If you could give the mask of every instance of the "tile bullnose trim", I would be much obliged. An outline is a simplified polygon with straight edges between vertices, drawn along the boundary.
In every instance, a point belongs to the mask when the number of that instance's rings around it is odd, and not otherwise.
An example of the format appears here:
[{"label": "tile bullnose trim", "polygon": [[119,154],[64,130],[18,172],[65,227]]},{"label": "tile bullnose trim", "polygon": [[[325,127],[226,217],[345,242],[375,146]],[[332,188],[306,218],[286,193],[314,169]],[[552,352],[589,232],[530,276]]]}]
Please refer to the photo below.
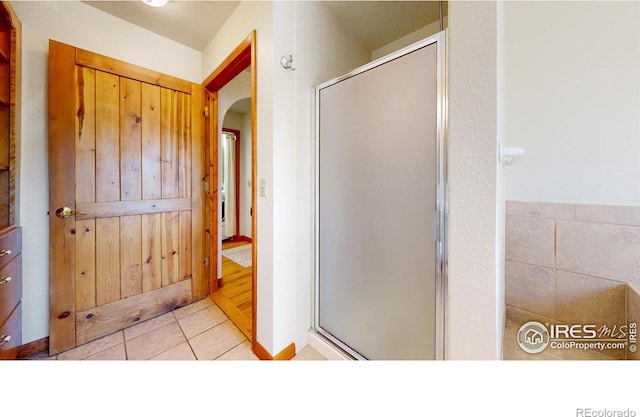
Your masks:
[{"label": "tile bullnose trim", "polygon": [[516,201],[510,200],[506,202],[506,215],[511,216],[518,216],[538,218],[560,219],[567,220],[574,220],[576,215],[576,204],[568,203],[542,202],[538,202]]},{"label": "tile bullnose trim", "polygon": [[576,220],[578,221],[599,223],[634,226],[640,226],[640,206],[597,205],[576,205]]}]

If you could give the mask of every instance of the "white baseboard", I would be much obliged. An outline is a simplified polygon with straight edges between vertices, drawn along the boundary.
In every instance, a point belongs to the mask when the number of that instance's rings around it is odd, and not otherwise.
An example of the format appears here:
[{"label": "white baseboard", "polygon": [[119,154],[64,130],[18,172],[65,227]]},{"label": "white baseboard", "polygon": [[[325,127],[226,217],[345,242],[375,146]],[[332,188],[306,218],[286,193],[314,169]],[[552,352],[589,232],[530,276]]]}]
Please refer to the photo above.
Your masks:
[{"label": "white baseboard", "polygon": [[308,336],[308,344],[324,357],[329,360],[351,360],[350,358],[341,352],[329,343],[312,331],[309,331]]}]

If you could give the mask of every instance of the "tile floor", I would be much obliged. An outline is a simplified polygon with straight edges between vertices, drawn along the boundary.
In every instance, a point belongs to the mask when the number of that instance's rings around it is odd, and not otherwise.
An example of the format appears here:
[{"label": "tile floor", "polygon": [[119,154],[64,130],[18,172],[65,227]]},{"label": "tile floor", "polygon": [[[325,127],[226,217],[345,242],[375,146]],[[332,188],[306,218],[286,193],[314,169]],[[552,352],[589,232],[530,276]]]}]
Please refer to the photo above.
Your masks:
[{"label": "tile floor", "polygon": [[[252,351],[250,342],[209,297],[202,300],[94,341],[50,357],[44,352],[26,359],[71,360],[259,360]],[[322,356],[310,346],[305,346],[292,360],[325,360]]]}]

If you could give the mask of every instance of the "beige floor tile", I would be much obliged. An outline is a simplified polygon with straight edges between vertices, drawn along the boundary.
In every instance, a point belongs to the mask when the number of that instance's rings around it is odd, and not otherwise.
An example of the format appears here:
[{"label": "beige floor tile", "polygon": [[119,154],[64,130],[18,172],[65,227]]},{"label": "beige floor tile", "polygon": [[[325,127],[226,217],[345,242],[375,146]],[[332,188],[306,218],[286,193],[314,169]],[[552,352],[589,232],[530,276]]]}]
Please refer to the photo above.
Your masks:
[{"label": "beige floor tile", "polygon": [[162,315],[143,322],[131,327],[124,329],[125,340],[130,340],[140,336],[143,334],[151,331],[173,322],[177,322],[175,318],[171,312]]},{"label": "beige floor tile", "polygon": [[307,345],[296,354],[291,360],[325,360],[327,359],[314,349],[311,346]]},{"label": "beige floor tile", "polygon": [[259,360],[259,358],[253,353],[251,344],[248,340],[235,347],[226,353],[218,357],[216,360]]},{"label": "beige floor tile", "polygon": [[80,360],[96,354],[124,342],[123,332],[120,331],[96,340],[58,354],[58,360]]},{"label": "beige floor tile", "polygon": [[184,334],[175,320],[163,326],[147,332],[140,336],[126,341],[127,356],[129,360],[146,360],[156,356],[186,341]]},{"label": "beige floor tile", "polygon": [[173,312],[175,316],[178,320],[184,317],[215,304],[209,297],[206,298],[175,310]]},{"label": "beige floor tile", "polygon": [[189,339],[209,329],[210,329],[229,319],[216,304],[181,318],[178,321],[187,338]]},{"label": "beige floor tile", "polygon": [[150,359],[153,360],[171,360],[175,361],[190,360],[197,360],[190,346],[187,342],[184,342],[175,347],[168,350]]},{"label": "beige floor tile", "polygon": [[232,322],[227,320],[221,324],[202,333],[189,340],[198,360],[210,360],[215,359],[227,352],[246,340],[244,336],[236,326]]},{"label": "beige floor tile", "polygon": [[123,360],[121,361],[127,360],[124,343],[121,343],[103,351],[90,356],[83,360]]}]

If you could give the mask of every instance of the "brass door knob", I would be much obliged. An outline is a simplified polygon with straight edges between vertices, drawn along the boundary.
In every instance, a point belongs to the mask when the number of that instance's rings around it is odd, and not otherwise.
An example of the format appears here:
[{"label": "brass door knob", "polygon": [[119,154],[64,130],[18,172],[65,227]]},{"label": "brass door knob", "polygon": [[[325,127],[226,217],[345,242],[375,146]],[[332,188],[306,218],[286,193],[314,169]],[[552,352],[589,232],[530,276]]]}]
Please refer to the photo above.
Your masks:
[{"label": "brass door knob", "polygon": [[63,207],[58,209],[57,209],[55,213],[57,217],[62,218],[67,218],[73,215],[80,214],[85,214],[84,212],[76,211],[75,211],[68,207]]}]

